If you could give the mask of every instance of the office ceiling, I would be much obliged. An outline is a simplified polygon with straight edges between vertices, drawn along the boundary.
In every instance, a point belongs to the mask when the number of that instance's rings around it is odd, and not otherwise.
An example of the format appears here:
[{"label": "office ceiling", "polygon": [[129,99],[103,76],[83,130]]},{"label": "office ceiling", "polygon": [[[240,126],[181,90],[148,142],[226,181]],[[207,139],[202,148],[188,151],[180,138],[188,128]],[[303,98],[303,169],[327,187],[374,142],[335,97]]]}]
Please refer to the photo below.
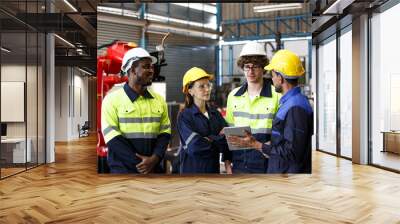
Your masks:
[{"label": "office ceiling", "polygon": [[[78,66],[82,64],[87,65],[91,63],[94,64],[89,68],[94,72],[96,69],[96,52],[97,44],[96,39],[97,17],[96,9],[97,5],[97,1],[89,0],[68,0],[72,7],[60,0],[55,1],[51,1],[51,4],[46,6],[44,0],[32,1],[12,0],[1,0],[0,11],[0,25],[2,32],[2,45],[11,50],[7,55],[11,58],[25,58],[20,56],[26,55],[30,58],[36,54],[37,46],[40,48],[44,46],[36,44],[36,33],[41,33],[48,32],[55,33],[69,43],[69,44],[59,38],[55,38],[55,43],[56,65],[64,64]],[[82,60],[69,60],[69,56],[75,58],[79,58]]]}]

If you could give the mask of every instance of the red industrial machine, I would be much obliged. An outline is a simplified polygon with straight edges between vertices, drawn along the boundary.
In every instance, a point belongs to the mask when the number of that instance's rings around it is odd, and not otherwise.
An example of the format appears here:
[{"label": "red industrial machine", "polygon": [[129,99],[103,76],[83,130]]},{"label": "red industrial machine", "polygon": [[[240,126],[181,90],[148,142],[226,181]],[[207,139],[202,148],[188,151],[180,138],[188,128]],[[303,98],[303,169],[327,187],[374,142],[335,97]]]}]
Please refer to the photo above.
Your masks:
[{"label": "red industrial machine", "polygon": [[[129,77],[120,75],[121,66],[123,57],[126,52],[131,49],[137,47],[137,44],[132,42],[125,42],[116,40],[111,43],[99,46],[98,50],[107,47],[106,53],[97,57],[97,131],[98,141],[97,145],[98,169],[98,173],[109,173],[109,168],[107,162],[107,149],[101,129],[101,113],[102,101],[108,91],[116,84],[126,82]],[[162,44],[157,46],[157,51],[149,53],[153,56],[157,57],[158,61],[154,66],[154,76],[153,81],[164,81],[166,78],[159,75],[161,66],[166,66],[164,55],[164,40],[168,37],[169,33],[162,39]]]}]

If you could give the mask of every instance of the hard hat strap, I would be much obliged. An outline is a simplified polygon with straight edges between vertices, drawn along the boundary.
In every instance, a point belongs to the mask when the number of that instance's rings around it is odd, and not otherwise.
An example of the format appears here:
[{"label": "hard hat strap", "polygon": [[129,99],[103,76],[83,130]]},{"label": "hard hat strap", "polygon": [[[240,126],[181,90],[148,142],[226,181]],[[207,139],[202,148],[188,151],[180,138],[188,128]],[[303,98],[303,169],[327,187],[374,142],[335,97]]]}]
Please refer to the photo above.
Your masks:
[{"label": "hard hat strap", "polygon": [[295,76],[297,77],[294,77],[288,76],[283,73],[279,72],[275,70],[273,70],[275,73],[281,76],[286,79],[290,79],[295,80],[293,79],[297,79],[300,77]]}]

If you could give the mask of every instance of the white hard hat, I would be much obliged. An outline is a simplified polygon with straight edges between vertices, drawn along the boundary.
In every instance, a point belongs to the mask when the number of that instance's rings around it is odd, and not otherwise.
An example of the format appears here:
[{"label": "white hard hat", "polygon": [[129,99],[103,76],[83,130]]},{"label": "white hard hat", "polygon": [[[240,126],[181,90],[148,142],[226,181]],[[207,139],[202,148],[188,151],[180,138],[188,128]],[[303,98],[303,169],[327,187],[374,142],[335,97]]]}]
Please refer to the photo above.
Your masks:
[{"label": "white hard hat", "polygon": [[143,58],[149,58],[152,60],[152,64],[158,63],[157,62],[157,58],[153,56],[150,55],[145,49],[137,47],[138,48],[134,48],[127,51],[124,56],[122,62],[121,71],[126,74],[131,67],[134,62]]},{"label": "white hard hat", "polygon": [[241,57],[244,56],[255,56],[259,55],[262,56],[266,56],[266,52],[264,48],[263,44],[253,41],[251,42],[249,42],[244,45],[239,56]]}]

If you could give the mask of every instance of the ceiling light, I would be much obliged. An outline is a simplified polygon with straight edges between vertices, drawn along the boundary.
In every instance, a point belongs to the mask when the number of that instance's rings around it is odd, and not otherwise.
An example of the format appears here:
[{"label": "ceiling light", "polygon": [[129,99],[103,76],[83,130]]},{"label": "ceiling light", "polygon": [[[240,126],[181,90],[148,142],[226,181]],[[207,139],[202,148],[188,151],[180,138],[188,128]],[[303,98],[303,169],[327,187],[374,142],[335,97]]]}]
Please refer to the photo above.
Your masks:
[{"label": "ceiling light", "polygon": [[78,12],[78,11],[68,0],[64,0],[64,1],[73,11]]},{"label": "ceiling light", "polygon": [[279,11],[297,9],[302,8],[302,4],[300,3],[289,3],[287,4],[273,4],[268,5],[256,6],[252,9],[254,9],[254,12],[266,12]]},{"label": "ceiling light", "polygon": [[[223,45],[236,45],[245,44],[249,42],[248,40],[238,41],[224,41],[222,40],[218,42],[220,43],[218,44]],[[289,41],[306,40],[310,40],[313,38],[310,36],[306,36],[308,37],[290,37],[280,39],[283,41]],[[261,39],[259,40],[256,41],[260,43],[267,42],[274,42],[277,40],[273,39]]]},{"label": "ceiling light", "polygon": [[145,16],[146,19],[151,20],[163,22],[166,21],[178,23],[192,26],[201,27],[205,27],[210,28],[216,30],[217,26],[216,23],[208,23],[208,24],[196,22],[191,21],[187,20],[178,19],[169,17],[152,14],[147,13]]},{"label": "ceiling light", "polygon": [[66,44],[73,48],[75,48],[75,45],[74,45],[70,42],[60,36],[56,34],[53,35],[62,41]]},{"label": "ceiling light", "polygon": [[83,55],[83,50],[79,48],[77,48],[76,51],[79,55]]},{"label": "ceiling light", "polygon": [[137,12],[130,10],[123,9],[111,7],[98,6],[97,9],[98,12],[102,12],[112,14],[121,15],[125,16],[138,18],[139,16],[139,14]]},{"label": "ceiling light", "polygon": [[4,47],[1,47],[1,49],[0,47],[1,51],[3,51],[7,53],[10,53],[12,51]]}]

